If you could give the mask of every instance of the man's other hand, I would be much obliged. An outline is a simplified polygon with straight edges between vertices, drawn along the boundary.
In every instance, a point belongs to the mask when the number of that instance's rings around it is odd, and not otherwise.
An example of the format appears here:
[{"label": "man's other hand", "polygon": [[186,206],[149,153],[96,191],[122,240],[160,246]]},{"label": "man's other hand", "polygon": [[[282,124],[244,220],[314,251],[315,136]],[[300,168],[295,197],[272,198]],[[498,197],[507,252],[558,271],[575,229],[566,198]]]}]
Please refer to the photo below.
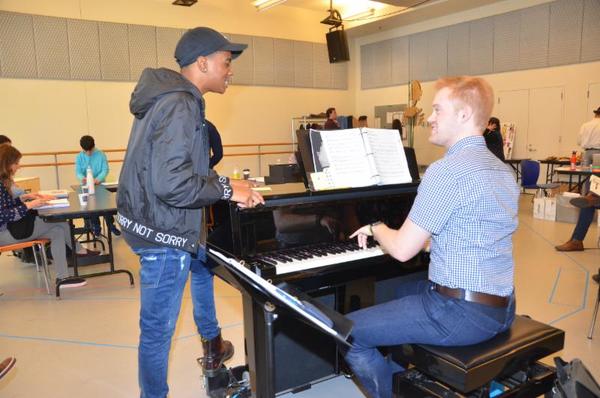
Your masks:
[{"label": "man's other hand", "polygon": [[246,208],[251,208],[261,204],[265,203],[264,199],[261,194],[252,190],[249,186],[245,186],[240,184],[232,184],[233,194],[230,200],[237,202],[239,207]]}]

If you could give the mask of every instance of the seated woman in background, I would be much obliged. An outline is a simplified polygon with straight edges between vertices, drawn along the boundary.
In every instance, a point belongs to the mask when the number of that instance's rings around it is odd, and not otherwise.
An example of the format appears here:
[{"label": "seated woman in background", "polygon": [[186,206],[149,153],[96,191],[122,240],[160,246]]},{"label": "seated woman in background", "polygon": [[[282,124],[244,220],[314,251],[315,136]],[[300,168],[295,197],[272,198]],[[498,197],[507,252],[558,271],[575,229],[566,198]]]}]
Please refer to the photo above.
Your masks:
[{"label": "seated woman in background", "polygon": [[[69,225],[65,222],[47,223],[36,215],[33,218],[33,231],[30,236],[23,238],[15,238],[9,230],[9,224],[31,216],[30,210],[43,206],[48,201],[49,197],[35,193],[26,194],[13,198],[12,191],[14,183],[13,178],[20,166],[21,153],[15,148],[9,145],[0,145],[0,245],[8,245],[41,238],[50,239],[52,256],[56,269],[57,283],[61,281],[61,287],[66,288],[83,286],[87,283],[84,279],[76,277],[69,277],[66,258],[66,247],[71,245]],[[98,253],[81,247],[77,244],[76,250],[79,256],[93,255]]]}]

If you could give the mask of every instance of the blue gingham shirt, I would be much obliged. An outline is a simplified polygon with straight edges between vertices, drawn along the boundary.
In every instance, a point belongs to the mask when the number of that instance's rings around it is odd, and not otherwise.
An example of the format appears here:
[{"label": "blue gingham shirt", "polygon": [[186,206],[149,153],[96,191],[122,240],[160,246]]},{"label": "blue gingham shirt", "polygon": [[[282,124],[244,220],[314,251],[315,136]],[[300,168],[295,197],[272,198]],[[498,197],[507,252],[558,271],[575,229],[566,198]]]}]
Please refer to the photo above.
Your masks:
[{"label": "blue gingham shirt", "polygon": [[429,279],[438,284],[453,288],[459,288],[507,297],[513,292],[513,275],[512,236],[517,226],[519,188],[510,169],[488,150],[483,136],[471,136],[462,139],[451,147],[443,158],[432,164],[427,170],[418,189],[418,194],[409,215],[410,220],[431,233],[431,260],[429,268]]}]

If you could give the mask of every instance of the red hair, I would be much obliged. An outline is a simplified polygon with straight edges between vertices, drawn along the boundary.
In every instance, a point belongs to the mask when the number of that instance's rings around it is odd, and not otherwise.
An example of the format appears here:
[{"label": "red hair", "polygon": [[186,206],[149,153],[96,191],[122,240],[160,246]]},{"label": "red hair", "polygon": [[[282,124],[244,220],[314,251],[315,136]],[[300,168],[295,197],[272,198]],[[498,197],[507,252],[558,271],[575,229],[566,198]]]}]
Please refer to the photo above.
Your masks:
[{"label": "red hair", "polygon": [[469,106],[473,112],[474,123],[483,130],[492,112],[494,101],[494,95],[493,90],[490,84],[482,78],[466,76],[460,76],[458,77],[445,77],[438,80],[435,85],[436,90],[440,90],[447,87],[450,91],[449,97],[455,104],[455,109],[463,105]]}]

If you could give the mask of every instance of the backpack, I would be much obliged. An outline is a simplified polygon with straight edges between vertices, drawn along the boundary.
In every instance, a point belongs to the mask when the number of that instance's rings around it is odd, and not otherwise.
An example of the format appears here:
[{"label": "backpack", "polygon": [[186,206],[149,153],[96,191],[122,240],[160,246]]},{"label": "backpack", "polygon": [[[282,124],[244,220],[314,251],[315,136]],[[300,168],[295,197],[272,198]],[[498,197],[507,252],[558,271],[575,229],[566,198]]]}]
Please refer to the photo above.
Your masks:
[{"label": "backpack", "polygon": [[563,360],[559,357],[553,358],[556,366],[557,376],[554,386],[549,396],[553,398],[600,398],[600,386],[580,359],[574,359],[568,363]]}]

